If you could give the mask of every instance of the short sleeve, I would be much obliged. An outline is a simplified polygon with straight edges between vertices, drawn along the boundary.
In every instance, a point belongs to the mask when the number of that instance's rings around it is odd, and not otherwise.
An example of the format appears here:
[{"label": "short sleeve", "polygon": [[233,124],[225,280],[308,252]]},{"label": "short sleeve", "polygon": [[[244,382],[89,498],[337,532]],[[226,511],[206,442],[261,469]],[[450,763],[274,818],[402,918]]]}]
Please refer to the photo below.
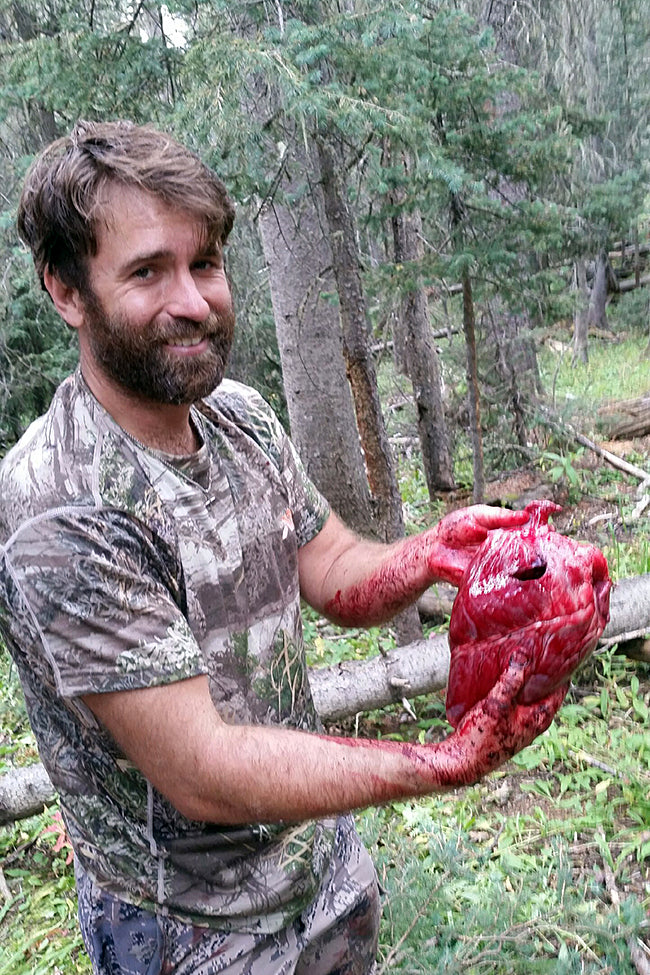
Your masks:
[{"label": "short sleeve", "polygon": [[68,510],[32,520],[21,527],[5,550],[3,568],[5,598],[14,629],[12,642],[41,669],[46,658],[55,692],[64,697],[153,686],[206,673],[201,651],[182,612],[182,571],[171,551],[136,519],[116,510]]}]

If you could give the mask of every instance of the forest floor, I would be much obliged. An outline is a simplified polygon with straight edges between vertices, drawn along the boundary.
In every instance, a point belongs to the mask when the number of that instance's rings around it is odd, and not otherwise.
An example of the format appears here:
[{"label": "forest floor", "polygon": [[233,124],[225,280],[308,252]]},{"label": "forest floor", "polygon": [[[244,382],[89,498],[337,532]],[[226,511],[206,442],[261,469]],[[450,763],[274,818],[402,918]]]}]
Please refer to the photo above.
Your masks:
[{"label": "forest floor", "polygon": [[[557,720],[552,747],[541,748],[536,760],[534,747],[474,788],[467,836],[481,847],[497,849],[505,824],[518,823],[531,840],[528,852],[539,856],[549,836],[562,837],[572,887],[598,898],[602,906],[617,911],[626,898],[635,898],[650,913],[650,662],[630,659],[624,646],[596,652],[577,674],[567,700]],[[631,478],[617,479],[609,490],[572,492],[567,483],[551,484],[537,466],[502,476],[486,485],[485,502],[518,508],[538,497],[553,498],[563,508],[552,520],[559,531],[602,548],[624,547],[648,532],[648,518],[632,523],[622,513],[634,508],[638,484]],[[397,707],[338,724],[336,733],[438,741],[450,732],[444,720],[444,691],[433,701],[429,698],[416,702],[411,713]],[[601,447],[621,457],[650,458],[650,437],[627,442],[600,442]],[[637,972],[650,973],[650,929],[647,925],[638,943],[646,946],[634,967]],[[575,464],[588,475],[607,463],[602,458],[586,451]],[[466,491],[455,492],[446,497],[447,511],[472,502]],[[634,757],[635,749],[641,760],[637,767]],[[622,760],[621,748],[629,762]]]},{"label": "forest floor", "polygon": [[[588,491],[573,492],[565,479],[553,484],[535,464],[490,480],[485,486],[485,503],[500,504],[518,508],[536,498],[544,497],[555,501],[563,508],[552,520],[558,530],[575,538],[601,546],[613,536],[621,543],[631,540],[639,527],[626,523],[620,512],[626,501],[633,505],[638,485],[633,479],[617,479],[611,491]],[[598,441],[598,446],[623,460],[631,456],[650,458],[650,435],[633,440]],[[576,473],[589,475],[598,470],[613,470],[604,459],[592,452],[585,451],[575,463]],[[469,492],[456,490],[448,495],[447,502],[450,509],[471,503]]]}]

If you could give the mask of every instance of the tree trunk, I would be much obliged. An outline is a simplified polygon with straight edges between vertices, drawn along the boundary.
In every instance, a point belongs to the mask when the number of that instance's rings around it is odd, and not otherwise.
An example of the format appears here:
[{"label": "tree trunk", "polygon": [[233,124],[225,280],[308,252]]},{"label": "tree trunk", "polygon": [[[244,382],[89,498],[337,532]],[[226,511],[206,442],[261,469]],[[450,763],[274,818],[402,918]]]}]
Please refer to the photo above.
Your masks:
[{"label": "tree trunk", "polygon": [[574,317],[573,348],[572,363],[575,367],[578,362],[588,363],[588,321],[589,293],[584,259],[580,259],[575,262],[575,283],[576,299]]},{"label": "tree trunk", "polygon": [[[441,491],[453,490],[455,486],[452,460],[442,398],[442,381],[439,360],[434,346],[426,293],[421,285],[417,285],[402,299],[401,308],[402,327],[405,335],[404,356],[407,372],[412,383],[417,411],[419,436],[426,479],[430,497]],[[422,257],[420,213],[397,215],[393,220],[394,254],[396,263],[419,262]]]},{"label": "tree trunk", "polygon": [[[325,210],[338,294],[344,354],[348,379],[351,387],[370,489],[376,509],[378,526],[384,540],[392,541],[404,536],[403,508],[393,458],[383,418],[371,345],[354,223],[345,194],[345,183],[341,176],[342,162],[338,146],[328,141],[326,134],[321,134],[317,143]],[[416,607],[411,607],[392,620],[400,642],[423,635]]]},{"label": "tree trunk", "polygon": [[510,405],[514,422],[514,430],[517,443],[524,448],[528,441],[528,431],[526,417],[526,405],[533,391],[540,393],[541,384],[534,341],[530,337],[527,318],[522,318],[503,306],[497,297],[489,300],[487,316],[489,340],[487,344],[494,359],[499,380],[499,385],[494,392],[500,404]]},{"label": "tree trunk", "polygon": [[290,163],[301,176],[298,180],[286,172],[282,189],[292,197],[291,208],[281,203],[270,203],[261,211],[258,223],[269,274],[270,286],[292,437],[310,476],[346,524],[363,535],[377,534],[357,428],[353,402],[345,372],[338,308],[326,296],[335,292],[336,286],[331,272],[332,258],[327,239],[323,234],[322,198],[316,181],[307,189],[303,176],[310,162],[302,157]]},{"label": "tree trunk", "polygon": [[326,216],[338,294],[343,341],[343,352],[353,396],[370,489],[376,506],[380,530],[385,540],[391,541],[403,535],[402,503],[398,488],[394,462],[383,419],[371,346],[355,230],[345,193],[345,184],[341,176],[342,163],[337,148],[327,141],[327,135],[322,135],[317,142]]},{"label": "tree trunk", "polygon": [[[58,130],[54,113],[51,109],[45,108],[40,98],[25,98],[24,108],[27,124],[21,128],[20,134],[27,154],[37,153],[44,147],[56,139],[60,134]],[[28,41],[36,39],[41,32],[36,16],[24,3],[14,2],[11,7],[15,23],[16,32],[22,41]],[[55,21],[50,21],[49,30],[55,30]]]},{"label": "tree trunk", "polygon": [[[480,407],[480,394],[478,374],[478,363],[475,332],[475,314],[471,278],[466,266],[461,275],[463,302],[463,328],[465,340],[468,408],[469,416],[469,428],[473,460],[473,501],[477,503],[482,501],[484,492],[484,465]],[[450,210],[452,230],[459,252],[463,244],[463,224],[465,217],[464,202],[459,194],[452,193],[450,203]]]},{"label": "tree trunk", "polygon": [[[430,638],[378,655],[366,661],[352,661],[310,671],[310,682],[315,705],[322,719],[329,722],[364,711],[383,707],[402,699],[440,691],[446,686],[449,666],[449,649],[446,634],[438,634]],[[650,629],[650,574],[621,580],[612,591],[609,622],[600,641],[603,646],[644,636]],[[56,795],[42,765],[37,763],[26,768],[15,769],[0,776],[0,825],[36,814],[47,804],[55,800]]]},{"label": "tree trunk", "polygon": [[607,330],[608,324],[606,310],[606,303],[608,290],[609,268],[609,262],[607,250],[602,249],[598,255],[587,315],[587,328],[593,328]]},{"label": "tree trunk", "polygon": [[480,408],[480,400],[475,329],[475,317],[471,281],[468,271],[463,271],[463,325],[465,338],[467,365],[468,400],[470,435],[472,444],[473,464],[473,501],[477,503],[483,501],[484,487],[484,468],[483,449]]}]

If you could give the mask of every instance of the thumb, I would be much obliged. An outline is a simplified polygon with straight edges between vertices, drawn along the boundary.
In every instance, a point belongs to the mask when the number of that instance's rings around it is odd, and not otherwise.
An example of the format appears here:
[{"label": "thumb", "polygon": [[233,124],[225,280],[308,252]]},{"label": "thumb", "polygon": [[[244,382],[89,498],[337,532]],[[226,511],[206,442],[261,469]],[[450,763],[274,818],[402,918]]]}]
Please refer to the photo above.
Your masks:
[{"label": "thumb", "polygon": [[507,666],[490,692],[487,699],[493,701],[496,706],[500,708],[508,707],[514,704],[526,681],[526,669],[532,658],[523,645],[512,652]]}]

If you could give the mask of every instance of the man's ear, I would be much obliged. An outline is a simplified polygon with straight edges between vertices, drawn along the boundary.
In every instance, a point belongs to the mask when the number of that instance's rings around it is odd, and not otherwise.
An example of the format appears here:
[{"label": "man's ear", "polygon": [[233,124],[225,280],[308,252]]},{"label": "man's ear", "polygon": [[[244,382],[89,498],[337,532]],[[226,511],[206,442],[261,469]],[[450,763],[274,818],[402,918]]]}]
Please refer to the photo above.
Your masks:
[{"label": "man's ear", "polygon": [[82,325],[85,319],[85,307],[78,289],[64,284],[58,276],[46,269],[43,276],[44,284],[59,314],[70,327],[77,329]]}]

